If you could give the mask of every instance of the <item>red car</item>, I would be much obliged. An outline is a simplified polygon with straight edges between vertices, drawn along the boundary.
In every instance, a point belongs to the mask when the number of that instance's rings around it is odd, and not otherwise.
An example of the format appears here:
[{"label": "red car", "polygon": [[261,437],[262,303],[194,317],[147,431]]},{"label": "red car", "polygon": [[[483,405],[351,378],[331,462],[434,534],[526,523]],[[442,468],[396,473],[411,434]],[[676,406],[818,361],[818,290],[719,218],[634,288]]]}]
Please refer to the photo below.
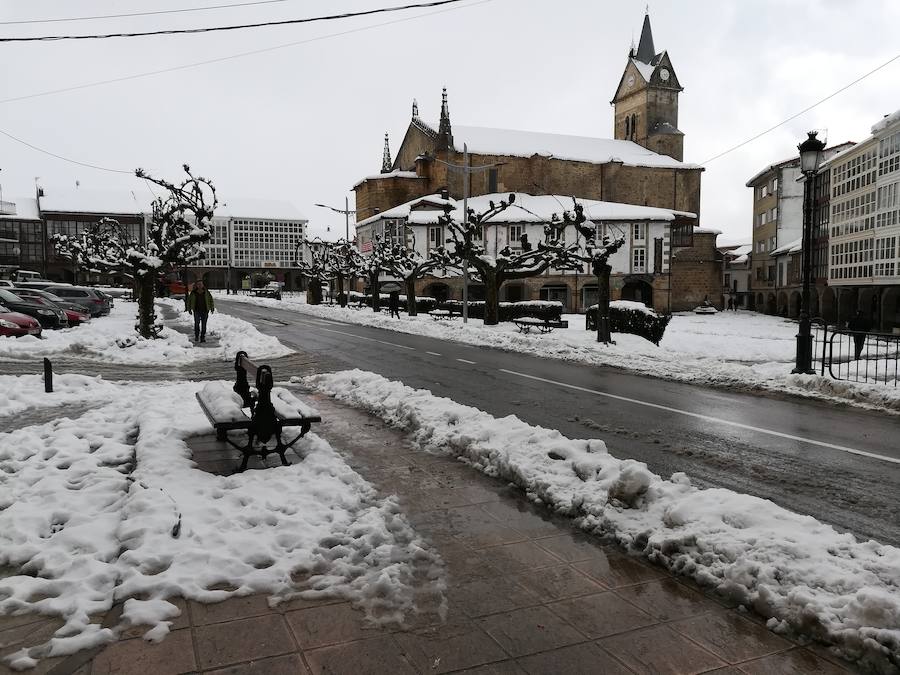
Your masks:
[{"label": "red car", "polygon": [[27,288],[16,288],[12,291],[29,302],[31,302],[44,305],[51,308],[63,310],[67,318],[69,327],[73,327],[91,320],[91,315],[83,306],[69,302],[51,293],[45,291]]},{"label": "red car", "polygon": [[40,323],[35,319],[27,315],[15,312],[11,312],[5,307],[0,304],[0,337],[20,337],[26,335],[33,335],[37,337],[41,336],[42,329]]}]

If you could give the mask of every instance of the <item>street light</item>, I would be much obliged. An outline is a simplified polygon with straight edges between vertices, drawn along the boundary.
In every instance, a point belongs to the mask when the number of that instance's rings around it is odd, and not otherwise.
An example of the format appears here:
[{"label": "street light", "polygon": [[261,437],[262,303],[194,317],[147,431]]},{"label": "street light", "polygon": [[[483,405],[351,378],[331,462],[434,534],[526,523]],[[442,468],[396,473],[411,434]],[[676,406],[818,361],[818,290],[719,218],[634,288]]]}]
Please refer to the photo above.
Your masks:
[{"label": "street light", "polygon": [[812,183],[818,170],[825,144],[816,138],[818,132],[810,131],[807,139],[798,146],[801,172],[804,176],[802,258],[802,282],[801,311],[799,319],[799,331],[796,337],[796,364],[792,372],[802,374],[816,374],[812,367],[812,341],[810,315],[810,287],[812,263],[812,240],[813,190]]}]

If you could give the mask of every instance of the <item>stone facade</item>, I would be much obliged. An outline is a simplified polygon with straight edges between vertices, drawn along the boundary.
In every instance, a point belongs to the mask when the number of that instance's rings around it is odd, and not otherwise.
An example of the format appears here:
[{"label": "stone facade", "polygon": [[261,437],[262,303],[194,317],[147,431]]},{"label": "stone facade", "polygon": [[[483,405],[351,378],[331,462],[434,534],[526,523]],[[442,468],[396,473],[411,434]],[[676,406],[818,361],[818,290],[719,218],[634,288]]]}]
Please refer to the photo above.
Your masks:
[{"label": "stone facade", "polygon": [[692,309],[707,299],[722,310],[722,274],[723,258],[716,246],[717,230],[694,230],[694,245],[689,248],[678,249],[673,253],[672,268],[672,311],[686,311]]}]

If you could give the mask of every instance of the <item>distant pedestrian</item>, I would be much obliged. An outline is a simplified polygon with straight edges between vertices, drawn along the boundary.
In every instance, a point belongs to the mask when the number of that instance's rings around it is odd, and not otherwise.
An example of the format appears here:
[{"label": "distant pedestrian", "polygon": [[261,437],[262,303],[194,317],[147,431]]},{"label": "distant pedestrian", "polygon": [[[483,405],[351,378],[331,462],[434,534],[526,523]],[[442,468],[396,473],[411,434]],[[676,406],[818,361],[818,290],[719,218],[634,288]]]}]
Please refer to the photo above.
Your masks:
[{"label": "distant pedestrian", "polygon": [[732,307],[733,311],[737,311],[739,307],[739,300],[737,296],[736,296],[732,298],[733,302],[732,303]]},{"label": "distant pedestrian", "polygon": [[205,342],[208,314],[215,311],[213,298],[210,292],[206,289],[202,280],[197,280],[187,298],[187,311],[193,314],[194,320],[194,342]]},{"label": "distant pedestrian", "polygon": [[392,291],[389,295],[388,305],[389,307],[389,316],[394,317],[400,318],[399,309],[399,291]]},{"label": "distant pedestrian", "polygon": [[731,297],[729,297],[727,303],[727,310],[732,311],[734,310],[734,299]]},{"label": "distant pedestrian", "polygon": [[855,354],[854,359],[859,360],[866,341],[868,331],[871,330],[871,321],[863,314],[862,310],[858,310],[853,318],[848,321],[848,328],[851,332],[853,338]]}]

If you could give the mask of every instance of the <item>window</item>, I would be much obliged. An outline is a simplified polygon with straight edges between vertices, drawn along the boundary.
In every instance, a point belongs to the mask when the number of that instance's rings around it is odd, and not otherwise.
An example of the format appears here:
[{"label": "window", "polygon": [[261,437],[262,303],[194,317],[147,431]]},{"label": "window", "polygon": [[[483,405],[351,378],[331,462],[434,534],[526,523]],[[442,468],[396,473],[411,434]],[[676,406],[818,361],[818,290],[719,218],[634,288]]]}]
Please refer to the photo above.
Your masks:
[{"label": "window", "polygon": [[644,273],[646,270],[646,249],[642,247],[632,249],[632,272],[637,273]]},{"label": "window", "polygon": [[522,225],[510,225],[508,228],[508,243],[511,249],[520,249],[521,247]]},{"label": "window", "polygon": [[442,228],[439,226],[433,226],[428,229],[428,249],[436,248],[443,245],[442,234]]},{"label": "window", "polygon": [[768,218],[769,222],[773,222],[778,219],[777,218],[777,207],[773,207],[770,211],[769,213],[769,217]]},{"label": "window", "polygon": [[646,242],[646,223],[634,223],[632,227],[633,241],[636,242]]},{"label": "window", "polygon": [[498,169],[494,168],[488,169],[487,178],[488,184],[487,189],[488,193],[493,193],[497,192],[498,188]]},{"label": "window", "polygon": [[693,224],[689,222],[676,224],[671,227],[672,239],[672,247],[689,247],[693,246]]},{"label": "window", "polygon": [[771,283],[774,282],[775,276],[775,265],[771,265],[767,267],[767,281]]},{"label": "window", "polygon": [[775,236],[774,236],[770,238],[769,243],[769,251],[774,250],[777,246],[777,241]]},{"label": "window", "polygon": [[630,118],[629,116],[626,116],[625,121],[625,138],[628,139],[630,138],[630,133],[631,129]]}]

